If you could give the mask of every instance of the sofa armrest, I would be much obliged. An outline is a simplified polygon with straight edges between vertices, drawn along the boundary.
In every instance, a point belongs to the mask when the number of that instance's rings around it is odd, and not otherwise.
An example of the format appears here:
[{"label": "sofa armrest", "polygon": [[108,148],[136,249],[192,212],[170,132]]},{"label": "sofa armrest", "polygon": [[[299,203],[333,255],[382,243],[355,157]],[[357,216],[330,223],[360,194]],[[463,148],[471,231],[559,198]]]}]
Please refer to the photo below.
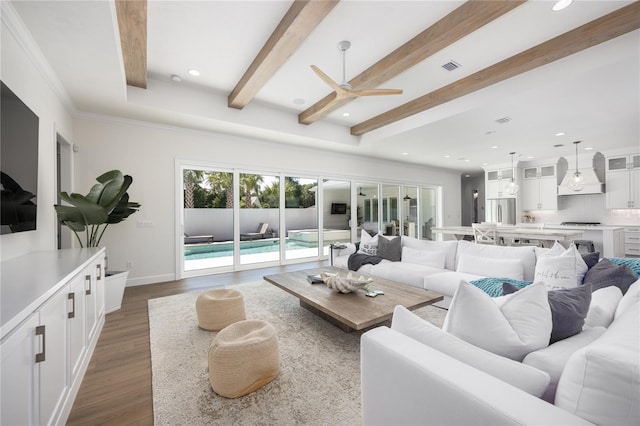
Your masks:
[{"label": "sofa armrest", "polygon": [[472,425],[525,425],[529,424],[560,425],[592,425],[585,420],[533,396],[490,375],[471,367],[419,342],[386,327],[379,327],[363,334],[361,340],[361,376],[363,425]]}]

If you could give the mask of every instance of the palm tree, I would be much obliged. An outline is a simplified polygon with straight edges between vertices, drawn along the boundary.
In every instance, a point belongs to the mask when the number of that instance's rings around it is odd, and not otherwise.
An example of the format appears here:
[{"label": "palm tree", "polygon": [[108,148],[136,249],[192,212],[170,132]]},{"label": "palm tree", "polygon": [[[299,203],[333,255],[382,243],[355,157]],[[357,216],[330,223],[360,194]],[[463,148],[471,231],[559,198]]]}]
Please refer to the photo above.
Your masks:
[{"label": "palm tree", "polygon": [[252,208],[252,202],[251,200],[252,192],[259,196],[260,184],[264,180],[261,175],[249,174],[240,174],[240,185],[241,189],[244,193],[245,205],[246,208]]},{"label": "palm tree", "polygon": [[226,208],[233,208],[233,174],[225,172],[208,172],[206,178],[207,182],[211,187],[213,191],[222,193],[222,192],[226,193]]},{"label": "palm tree", "polygon": [[199,185],[202,181],[203,171],[199,170],[186,169],[183,174],[185,191],[184,196],[184,208],[194,208],[194,189],[195,185]]}]

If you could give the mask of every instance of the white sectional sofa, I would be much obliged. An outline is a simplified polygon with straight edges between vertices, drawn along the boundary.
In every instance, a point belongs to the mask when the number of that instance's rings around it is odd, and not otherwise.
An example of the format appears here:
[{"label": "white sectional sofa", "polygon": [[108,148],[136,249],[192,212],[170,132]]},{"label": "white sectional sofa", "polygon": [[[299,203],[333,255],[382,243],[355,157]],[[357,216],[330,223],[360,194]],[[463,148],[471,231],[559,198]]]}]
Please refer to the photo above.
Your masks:
[{"label": "white sectional sofa", "polygon": [[[365,425],[552,425],[640,425],[640,279],[629,288],[623,297],[607,307],[611,321],[603,321],[608,327],[588,327],[589,321],[581,333],[529,353],[521,363],[478,348],[428,323],[401,307],[396,308],[391,327],[379,327],[363,334],[361,342],[361,364],[363,421]],[[592,300],[587,317],[602,316],[603,305]]]},{"label": "white sectional sofa", "polygon": [[[430,241],[401,236],[402,260],[398,262],[383,260],[377,265],[365,264],[358,269],[359,272],[434,291],[444,295],[444,300],[437,305],[447,308],[461,280],[470,281],[495,276],[517,280],[532,281],[534,277],[536,261],[535,247],[531,246],[515,247],[483,245],[465,241]],[[346,248],[334,251],[334,265],[347,269],[347,263],[350,255],[356,252],[356,244],[348,243]]]}]

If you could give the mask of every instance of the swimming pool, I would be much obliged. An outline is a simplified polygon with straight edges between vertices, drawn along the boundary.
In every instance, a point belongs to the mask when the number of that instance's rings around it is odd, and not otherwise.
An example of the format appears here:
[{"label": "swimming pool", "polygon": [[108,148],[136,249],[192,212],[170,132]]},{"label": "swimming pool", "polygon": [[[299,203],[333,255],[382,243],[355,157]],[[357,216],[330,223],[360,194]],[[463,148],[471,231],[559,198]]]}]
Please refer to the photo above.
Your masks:
[{"label": "swimming pool", "polygon": [[[220,242],[211,244],[185,247],[184,252],[185,260],[192,260],[225,257],[233,257],[233,242]],[[249,241],[244,241],[240,242],[240,255],[250,254],[279,252],[279,239],[267,239],[269,240]],[[313,248],[317,247],[317,242],[306,242],[286,240],[286,251]]]}]

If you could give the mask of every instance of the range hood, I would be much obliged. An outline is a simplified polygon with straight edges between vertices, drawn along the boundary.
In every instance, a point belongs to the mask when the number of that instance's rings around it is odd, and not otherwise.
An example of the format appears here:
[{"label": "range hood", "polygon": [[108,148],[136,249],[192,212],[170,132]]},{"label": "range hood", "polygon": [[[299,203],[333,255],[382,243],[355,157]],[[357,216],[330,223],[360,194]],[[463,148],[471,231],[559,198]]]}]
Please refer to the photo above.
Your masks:
[{"label": "range hood", "polygon": [[584,161],[590,164],[579,164],[578,170],[584,179],[583,188],[579,191],[575,191],[570,188],[569,184],[575,173],[575,168],[566,170],[566,173],[561,183],[558,187],[558,195],[573,195],[596,194],[601,194],[605,192],[604,175],[605,160],[603,155],[598,152],[592,157],[586,158],[580,158],[580,162]]}]

